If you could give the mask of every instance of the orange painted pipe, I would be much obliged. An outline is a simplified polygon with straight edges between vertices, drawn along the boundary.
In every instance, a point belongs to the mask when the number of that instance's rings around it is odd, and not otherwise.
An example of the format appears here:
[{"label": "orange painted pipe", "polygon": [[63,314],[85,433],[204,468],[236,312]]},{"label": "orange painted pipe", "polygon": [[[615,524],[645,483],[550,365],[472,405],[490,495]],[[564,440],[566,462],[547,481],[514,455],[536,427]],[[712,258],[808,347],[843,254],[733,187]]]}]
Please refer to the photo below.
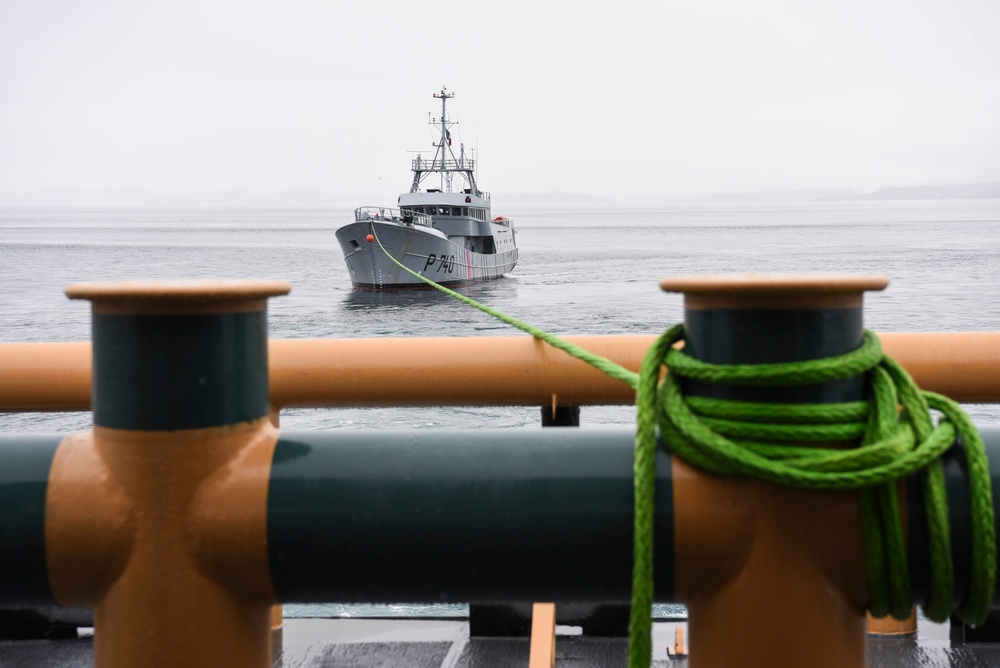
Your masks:
[{"label": "orange painted pipe", "polygon": [[[275,340],[270,347],[271,401],[279,406],[327,406],[551,405],[554,393],[560,405],[633,404],[635,392],[626,384],[610,378],[582,362],[529,336],[477,338],[357,339],[335,340]],[[635,371],[654,336],[650,336],[579,336],[566,339]]]},{"label": "orange painted pipe", "polygon": [[[273,339],[269,346],[272,404],[277,407],[410,406],[437,405],[550,405],[554,394],[561,405],[606,405],[634,403],[633,389],[528,336],[503,337],[376,339]],[[1000,403],[1000,332],[880,333],[885,351],[907,368],[921,387],[969,403]],[[9,343],[0,345],[0,411],[57,411],[90,410],[90,343]],[[567,339],[636,371],[643,354],[655,337],[651,335],[620,335],[612,336],[571,336]]]},{"label": "orange painted pipe", "polygon": [[85,411],[90,409],[92,348],[90,342],[74,342],[70,343],[10,343],[0,344],[0,410],[11,412],[16,411]]},{"label": "orange painted pipe", "polygon": [[879,335],[885,352],[903,365],[921,388],[943,394],[960,402],[973,403],[1000,403],[1000,332],[965,332],[961,333],[935,332],[931,333],[887,333]]}]

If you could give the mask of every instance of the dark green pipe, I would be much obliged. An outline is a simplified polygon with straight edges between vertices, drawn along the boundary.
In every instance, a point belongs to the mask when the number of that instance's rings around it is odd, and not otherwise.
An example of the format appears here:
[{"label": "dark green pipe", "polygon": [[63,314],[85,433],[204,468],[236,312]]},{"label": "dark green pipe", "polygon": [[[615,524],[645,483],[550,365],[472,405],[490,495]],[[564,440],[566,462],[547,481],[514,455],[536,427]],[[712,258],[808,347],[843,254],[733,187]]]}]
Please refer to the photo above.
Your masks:
[{"label": "dark green pipe", "polygon": [[[277,445],[270,483],[267,526],[272,579],[281,602],[508,602],[550,600],[562,602],[627,603],[631,592],[634,430],[623,428],[591,431],[573,429],[377,432],[283,433]],[[674,561],[671,469],[669,456],[663,448],[657,462],[656,599],[674,601]]]},{"label": "dark green pipe", "polygon": [[[731,308],[687,309],[685,313],[685,352],[697,359],[717,364],[762,364],[819,359],[846,353],[859,347],[863,340],[863,309],[859,306],[836,308],[755,308],[749,309]],[[813,385],[789,387],[751,387],[702,382],[689,379],[683,381],[685,394],[722,398],[780,403],[823,403],[858,400],[864,397],[864,375]]]},{"label": "dark green pipe", "polygon": [[[960,606],[968,594],[971,557],[971,522],[969,508],[969,493],[967,469],[961,446],[955,445],[943,457],[946,483],[952,551],[955,574],[955,604]],[[923,604],[929,594],[930,581],[928,537],[922,475],[918,472],[907,479],[906,525],[911,582],[915,604]],[[996,536],[1000,545],[1000,427],[983,427],[979,431],[985,446],[991,475]],[[993,594],[993,606],[1000,604],[1000,578]]]},{"label": "dark green pipe", "polygon": [[46,562],[45,537],[45,506],[49,473],[55,452],[63,435],[0,435],[0,604],[29,605],[52,605],[56,603],[49,584]]},{"label": "dark green pipe", "polygon": [[[994,515],[994,532],[998,545],[1000,545],[1000,427],[988,427],[979,430],[984,442],[985,448],[988,458],[991,477],[991,484]],[[1000,604],[1000,577],[994,590],[992,602],[993,606]],[[967,543],[967,549],[971,550],[971,533]]]},{"label": "dark green pipe", "polygon": [[[360,601],[511,602],[547,599],[565,602],[626,603],[630,592],[633,430],[627,428],[591,430],[483,430],[467,431],[282,433],[271,470],[268,516],[268,549],[275,588],[282,602]],[[50,605],[55,603],[47,577],[45,543],[45,499],[52,459],[64,435],[0,435],[0,605]],[[675,602],[672,488],[670,459],[662,447],[657,461],[656,601]],[[958,574],[956,600],[966,597],[970,539],[965,466],[957,447],[948,453],[945,465],[954,556]],[[907,481],[907,531],[914,596],[918,605],[927,598],[926,524],[918,475]],[[995,514],[1000,521],[1000,427],[981,428],[990,466]],[[994,605],[1000,604],[1000,586],[994,593]]]},{"label": "dark green pipe", "polygon": [[95,425],[118,429],[155,431],[214,427],[252,420],[269,415],[266,313],[260,312],[191,315],[139,315],[94,313],[93,318],[93,410]]}]

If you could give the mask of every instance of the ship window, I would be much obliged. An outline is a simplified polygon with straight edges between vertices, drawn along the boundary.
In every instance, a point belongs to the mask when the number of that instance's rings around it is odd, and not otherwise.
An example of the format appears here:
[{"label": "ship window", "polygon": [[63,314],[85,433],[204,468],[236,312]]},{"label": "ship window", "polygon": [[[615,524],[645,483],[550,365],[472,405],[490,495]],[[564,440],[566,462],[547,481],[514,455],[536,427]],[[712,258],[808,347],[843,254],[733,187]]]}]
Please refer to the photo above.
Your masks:
[{"label": "ship window", "polygon": [[459,207],[452,207],[451,214],[455,216],[457,216],[461,215],[461,208]]},{"label": "ship window", "polygon": [[463,216],[467,216],[469,215],[469,211],[468,207],[463,207],[462,210],[462,214]]}]

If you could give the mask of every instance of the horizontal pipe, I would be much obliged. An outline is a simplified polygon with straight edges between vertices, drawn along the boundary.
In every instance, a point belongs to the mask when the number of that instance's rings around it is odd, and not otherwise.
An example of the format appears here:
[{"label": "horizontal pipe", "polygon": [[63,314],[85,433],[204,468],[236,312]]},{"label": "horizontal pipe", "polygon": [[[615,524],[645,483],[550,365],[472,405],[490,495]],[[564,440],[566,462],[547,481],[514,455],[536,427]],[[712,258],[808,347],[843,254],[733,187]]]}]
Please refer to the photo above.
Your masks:
[{"label": "horizontal pipe", "polygon": [[[428,338],[409,339],[279,340],[271,341],[271,402],[281,407],[313,406],[551,405],[555,394],[560,405],[601,405],[634,403],[634,391],[629,386],[530,336],[502,337]],[[580,336],[566,339],[596,354],[607,357],[635,371],[654,336]]]},{"label": "horizontal pipe", "polygon": [[[561,429],[513,430],[282,432],[276,445],[268,488],[268,550],[273,586],[280,602],[352,601],[359,602],[421,601],[478,603],[547,600],[574,602],[627,603],[631,595],[634,429],[617,427],[597,430]],[[657,454],[655,555],[657,601],[675,601],[671,456],[661,447]]]},{"label": "horizontal pipe", "polygon": [[65,343],[0,343],[0,410],[9,412],[22,411],[90,411],[92,346],[88,341]]},{"label": "horizontal pipe", "polygon": [[33,435],[0,436],[0,533],[0,605],[53,605],[57,603],[50,586],[46,558],[45,524],[47,505],[47,490],[52,461],[63,435]]},{"label": "horizontal pipe", "polygon": [[904,366],[921,388],[939,393],[963,403],[1000,403],[1000,332],[966,332],[960,333],[935,332],[931,333],[885,333],[879,335],[886,353]]},{"label": "horizontal pipe", "polygon": [[[554,394],[560,405],[606,405],[634,403],[633,389],[528,336],[502,337],[375,339],[275,339],[269,342],[270,397],[274,407],[421,406],[430,405],[550,405]],[[1000,332],[881,333],[884,350],[908,369],[920,386],[966,403],[1000,403]],[[90,343],[9,343],[0,345],[0,411],[67,411],[90,410]],[[566,339],[636,371],[643,354],[655,337],[650,335],[620,335],[612,336],[571,336]]]},{"label": "horizontal pipe", "polygon": [[[627,603],[631,587],[633,496],[633,429],[624,427],[596,429],[308,432],[281,432],[269,468],[246,468],[243,480],[267,480],[266,547],[271,582],[280,602],[501,602],[544,600],[599,603]],[[714,567],[742,569],[744,564],[726,547],[754,537],[763,525],[759,516],[746,525],[743,483],[710,477],[717,496],[704,498],[678,493],[683,468],[662,447],[657,449],[655,503],[655,601],[684,603],[687,595],[721,576],[707,574],[704,554],[730,554]],[[56,494],[48,487],[50,466],[59,436],[0,436],[0,554],[0,604],[30,604],[52,600],[44,549],[52,530],[79,531],[82,527],[53,527],[46,518]],[[949,513],[959,595],[968,587],[970,521],[964,469],[951,458],[948,463]],[[917,472],[910,482],[906,505],[913,590],[918,603],[925,599],[929,574],[927,534]],[[980,430],[986,447],[993,494],[995,535],[1000,527],[1000,427]],[[241,530],[224,522],[213,527],[208,541],[219,540],[209,553],[224,554]],[[692,511],[711,520],[680,538],[676,518]],[[824,529],[823,513],[843,513],[842,506],[816,501],[817,531]],[[676,579],[678,561],[686,552],[685,563],[698,563],[691,581]],[[59,494],[80,494],[82,485],[102,485],[100,481],[82,479]],[[238,574],[246,550],[235,550],[232,570]],[[831,549],[847,544],[840,535],[827,536]],[[233,507],[223,517],[239,517],[241,508]],[[732,531],[732,522],[745,525],[746,531]]]}]

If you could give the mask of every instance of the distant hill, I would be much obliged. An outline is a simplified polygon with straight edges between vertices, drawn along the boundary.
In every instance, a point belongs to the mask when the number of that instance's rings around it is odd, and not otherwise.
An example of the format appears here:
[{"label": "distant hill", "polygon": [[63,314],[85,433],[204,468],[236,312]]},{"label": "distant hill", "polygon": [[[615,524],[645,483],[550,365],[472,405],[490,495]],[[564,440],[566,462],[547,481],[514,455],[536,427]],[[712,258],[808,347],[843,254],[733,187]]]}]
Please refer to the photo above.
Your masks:
[{"label": "distant hill", "polygon": [[[50,188],[22,197],[0,197],[0,206],[55,207],[222,207],[253,208],[340,207],[353,208],[360,205],[379,205],[387,200],[377,195],[357,193],[349,196],[342,195],[334,196],[322,191],[311,189],[265,193],[250,193],[238,190],[189,192],[113,189],[96,189],[90,190],[59,188]],[[554,205],[577,204],[614,204],[616,200],[610,196],[567,193],[522,193],[502,196],[502,204]]]},{"label": "distant hill", "polygon": [[[366,203],[375,204],[381,200],[380,196],[359,194],[332,196],[325,192],[313,189],[250,194],[244,191],[164,192],[120,189],[88,190],[50,188],[27,196],[5,197],[0,194],[0,206],[55,207],[169,207],[308,208],[352,208]],[[885,187],[866,194],[856,190],[843,188],[818,188],[771,191],[714,193],[685,197],[663,197],[662,202],[692,201],[717,202],[889,201],[900,200],[1000,199],[1000,182],[927,186]],[[515,193],[499,197],[501,205],[614,205],[618,200],[608,195],[555,192],[551,193]]]},{"label": "distant hill", "polygon": [[679,199],[698,201],[725,202],[769,202],[822,201],[870,201],[893,200],[966,199],[1000,199],[1000,183],[979,183],[932,186],[887,187],[866,194],[852,189],[800,189],[781,191],[738,192],[714,193],[685,198],[669,197],[661,201],[675,201]]},{"label": "distant hill", "polygon": [[584,204],[612,204],[616,202],[615,198],[609,196],[567,193],[517,193],[502,196],[503,204],[571,204],[575,203]]},{"label": "distant hill", "polygon": [[689,198],[698,201],[729,202],[743,202],[752,201],[756,202],[775,201],[829,201],[858,199],[863,194],[859,191],[848,189],[799,189],[783,191],[741,192],[715,193]]},{"label": "distant hill", "polygon": [[1000,199],[1000,183],[982,183],[978,184],[961,184],[936,186],[885,187],[857,198],[863,200],[916,200],[939,199]]},{"label": "distant hill", "polygon": [[241,191],[167,192],[116,189],[88,190],[50,188],[25,197],[15,198],[1,203],[14,206],[97,207],[107,206],[116,207],[275,207],[330,207],[338,204],[337,200],[326,193],[316,190],[300,190],[261,194],[251,194]]}]

